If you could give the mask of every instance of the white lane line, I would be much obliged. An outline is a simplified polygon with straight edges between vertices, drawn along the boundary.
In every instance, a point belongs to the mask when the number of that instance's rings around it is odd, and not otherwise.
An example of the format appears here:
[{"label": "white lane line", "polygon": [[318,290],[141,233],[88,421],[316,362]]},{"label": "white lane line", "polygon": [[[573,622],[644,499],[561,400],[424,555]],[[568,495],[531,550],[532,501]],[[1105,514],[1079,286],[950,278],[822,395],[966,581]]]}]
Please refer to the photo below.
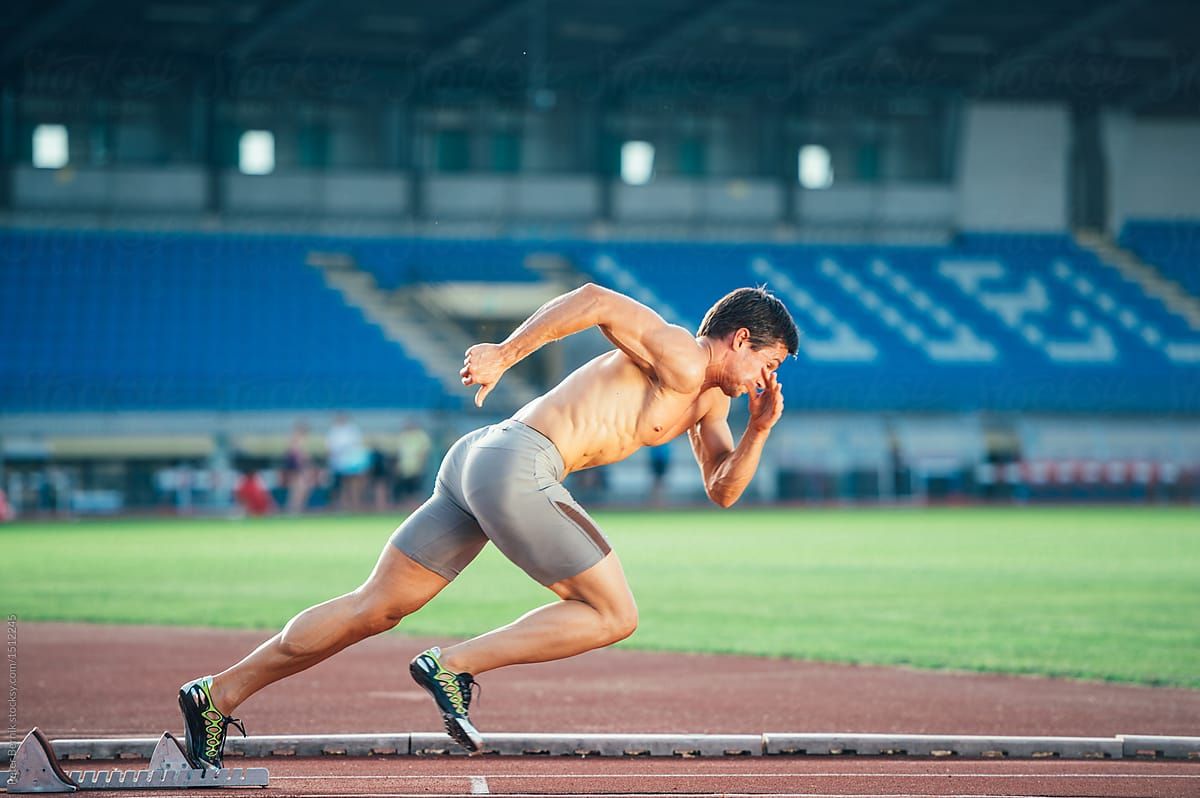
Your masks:
[{"label": "white lane line", "polygon": [[[739,793],[722,792],[718,793],[687,793],[687,798],[1055,798],[1041,794],[924,793],[764,793]],[[303,793],[304,798],[435,798],[439,796],[459,796],[459,793],[421,793]],[[596,793],[541,793],[504,793],[505,798],[580,798],[585,795],[596,795]],[[663,792],[647,793],[605,792],[607,798],[663,798]]]},{"label": "white lane line", "polygon": [[488,786],[487,778],[483,776],[471,776],[470,778],[472,795],[487,795],[491,793]]},{"label": "white lane line", "polygon": [[[857,778],[880,779],[921,779],[951,776],[958,778],[1004,779],[1078,779],[1082,778],[1097,779],[1121,778],[1136,779],[1200,779],[1200,770],[1195,774],[1097,773],[977,773],[953,771],[944,772],[910,773],[817,772],[711,773],[673,774],[649,773],[609,773],[563,774],[554,773],[492,774],[469,777],[474,780],[501,779],[611,779],[615,778],[678,779],[763,778]],[[271,776],[272,781],[303,780],[445,780],[462,779],[461,775],[436,774],[422,775],[379,774],[375,775],[313,775]]]}]

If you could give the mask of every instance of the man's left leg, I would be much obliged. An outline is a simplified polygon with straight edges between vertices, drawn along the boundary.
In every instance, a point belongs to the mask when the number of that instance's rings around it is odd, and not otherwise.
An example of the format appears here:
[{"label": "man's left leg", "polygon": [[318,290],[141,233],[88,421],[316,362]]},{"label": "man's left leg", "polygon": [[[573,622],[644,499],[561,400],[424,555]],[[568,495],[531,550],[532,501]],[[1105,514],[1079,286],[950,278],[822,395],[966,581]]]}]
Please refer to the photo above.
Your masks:
[{"label": "man's left leg", "polygon": [[250,696],[270,684],[307,669],[355,643],[393,628],[404,617],[418,610],[448,584],[447,580],[410,559],[389,542],[384,548],[370,577],[356,590],[306,609],[291,619],[282,629],[235,665],[213,677],[211,692],[213,703],[228,716]]},{"label": "man's left leg", "polygon": [[282,630],[233,667],[213,677],[202,677],[182,686],[179,699],[184,719],[188,755],[199,766],[221,767],[226,728],[236,721],[229,715],[243,700],[264,686],[304,670],[356,642],[394,627],[403,617],[419,609],[470,563],[488,541],[476,521],[439,488],[430,499],[403,522],[386,545],[370,577],[355,591],[307,609],[292,619]]},{"label": "man's left leg", "polygon": [[356,590],[304,610],[289,621],[284,628],[235,665],[213,676],[197,678],[181,686],[178,700],[183,717],[188,757],[196,767],[221,767],[227,727],[232,724],[242,728],[232,714],[245,699],[267,685],[307,669],[355,643],[394,627],[403,617],[419,609],[448,584],[448,580],[412,560],[388,542],[368,580]]}]

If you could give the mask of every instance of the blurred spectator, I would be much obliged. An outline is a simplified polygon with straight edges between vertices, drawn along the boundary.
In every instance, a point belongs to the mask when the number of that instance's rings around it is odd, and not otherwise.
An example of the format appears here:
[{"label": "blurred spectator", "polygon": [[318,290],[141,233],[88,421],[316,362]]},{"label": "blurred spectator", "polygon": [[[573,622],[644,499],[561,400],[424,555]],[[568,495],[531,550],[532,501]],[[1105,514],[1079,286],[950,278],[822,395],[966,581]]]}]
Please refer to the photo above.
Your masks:
[{"label": "blurred spectator", "polygon": [[273,507],[273,501],[267,488],[258,472],[253,470],[246,470],[239,479],[234,490],[234,494],[239,505],[251,516],[260,516],[268,514]]},{"label": "blurred spectator", "polygon": [[363,505],[363,496],[371,457],[358,426],[351,421],[345,413],[338,413],[327,435],[330,468],[334,476],[338,508],[342,510],[359,511]]},{"label": "blurred spectator", "polygon": [[1011,427],[994,426],[985,432],[985,452],[984,463],[991,467],[986,470],[987,480],[982,480],[981,493],[983,498],[991,500],[1015,498],[1017,492],[1014,487],[1004,476],[1007,472],[1007,466],[1019,463],[1022,459],[1020,438]]},{"label": "blurred spectator", "polygon": [[650,503],[655,506],[662,506],[665,502],[666,478],[670,468],[670,448],[669,443],[649,448],[651,480]]},{"label": "blurred spectator", "polygon": [[307,446],[309,430],[307,424],[302,421],[296,423],[291,434],[285,455],[282,470],[282,480],[287,492],[286,509],[289,514],[299,514],[307,508],[310,494],[315,484],[316,474]]},{"label": "blurred spectator", "polygon": [[887,424],[887,443],[888,465],[890,472],[890,485],[893,500],[898,500],[902,497],[912,495],[911,474],[902,449],[898,435],[889,420]]},{"label": "blurred spectator", "polygon": [[180,514],[188,514],[192,511],[193,490],[196,479],[196,471],[189,463],[181,462],[175,470],[175,479],[174,484],[176,511]]},{"label": "blurred spectator", "polygon": [[397,448],[397,474],[399,499],[403,501],[413,498],[423,488],[428,459],[432,448],[432,441],[425,429],[415,422],[409,422],[400,433]]},{"label": "blurred spectator", "polygon": [[214,447],[207,461],[206,468],[197,473],[197,487],[208,489],[208,505],[213,509],[227,509],[233,506],[236,501],[236,490],[240,475],[232,460],[233,450],[228,434],[222,432],[214,435]]},{"label": "blurred spectator", "polygon": [[16,517],[15,509],[9,504],[6,493],[2,487],[0,487],[0,523],[7,522],[12,520]]},{"label": "blurred spectator", "polygon": [[58,516],[69,516],[71,512],[71,506],[72,486],[70,476],[65,469],[58,467],[50,467],[45,474],[51,499],[51,507]]},{"label": "blurred spectator", "polygon": [[373,507],[378,512],[385,511],[389,506],[392,481],[392,475],[389,460],[378,444],[371,446],[370,454],[369,481]]}]

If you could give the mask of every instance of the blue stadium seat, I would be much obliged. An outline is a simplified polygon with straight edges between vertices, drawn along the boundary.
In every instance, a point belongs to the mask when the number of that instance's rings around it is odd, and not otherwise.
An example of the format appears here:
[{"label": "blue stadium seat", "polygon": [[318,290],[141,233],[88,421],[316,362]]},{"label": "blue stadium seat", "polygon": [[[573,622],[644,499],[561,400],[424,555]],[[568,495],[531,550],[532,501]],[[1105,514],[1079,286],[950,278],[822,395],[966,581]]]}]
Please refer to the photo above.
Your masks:
[{"label": "blue stadium seat", "polygon": [[245,409],[340,407],[436,407],[458,404],[414,361],[324,284],[319,273],[303,263],[313,241],[302,237],[9,231],[0,235],[0,410]]},{"label": "blue stadium seat", "polygon": [[[557,251],[598,282],[634,296],[694,331],[713,302],[732,288],[766,283],[789,305],[803,332],[800,355],[781,369],[790,407],[807,409],[1188,412],[1200,412],[1200,331],[1065,235],[965,234],[949,246],[801,245],[730,243],[343,239],[309,236],[39,232],[0,232],[0,410],[370,407],[460,407],[464,397],[450,396],[398,347],[332,291],[304,261],[311,251],[349,252],[387,290],[418,280],[537,280],[525,264],[530,252]],[[1184,284],[1195,274],[1200,234],[1192,228],[1138,223],[1128,226],[1123,241],[1162,256],[1155,264]]]},{"label": "blue stadium seat", "polygon": [[803,333],[800,356],[781,369],[781,380],[789,385],[789,408],[878,410],[992,410],[1194,412],[1200,407],[1200,332],[1064,235],[965,235],[948,247],[622,243],[596,245],[579,251],[578,262],[598,282],[633,295],[659,309],[667,319],[694,328],[714,301],[734,287],[765,283],[789,305]]},{"label": "blue stadium seat", "polygon": [[1121,244],[1139,254],[1144,260],[1153,265],[1195,297],[1200,297],[1200,221],[1159,221],[1135,220],[1125,223],[1120,238]]},{"label": "blue stadium seat", "polygon": [[379,287],[389,291],[417,282],[433,283],[450,281],[533,282],[540,278],[523,263],[529,248],[517,243],[487,240],[461,239],[408,239],[359,240],[342,249],[353,255],[359,267],[373,274]]}]

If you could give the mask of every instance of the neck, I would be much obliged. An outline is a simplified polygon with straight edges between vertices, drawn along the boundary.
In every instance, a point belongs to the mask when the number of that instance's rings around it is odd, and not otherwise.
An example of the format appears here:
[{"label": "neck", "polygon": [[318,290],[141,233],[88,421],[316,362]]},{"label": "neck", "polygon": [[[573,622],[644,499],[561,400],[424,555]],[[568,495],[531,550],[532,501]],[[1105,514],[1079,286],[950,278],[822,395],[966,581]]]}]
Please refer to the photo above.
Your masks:
[{"label": "neck", "polygon": [[721,370],[720,357],[720,342],[707,337],[698,338],[699,345],[704,349],[707,359],[704,381],[701,390],[706,390],[720,385]]}]

